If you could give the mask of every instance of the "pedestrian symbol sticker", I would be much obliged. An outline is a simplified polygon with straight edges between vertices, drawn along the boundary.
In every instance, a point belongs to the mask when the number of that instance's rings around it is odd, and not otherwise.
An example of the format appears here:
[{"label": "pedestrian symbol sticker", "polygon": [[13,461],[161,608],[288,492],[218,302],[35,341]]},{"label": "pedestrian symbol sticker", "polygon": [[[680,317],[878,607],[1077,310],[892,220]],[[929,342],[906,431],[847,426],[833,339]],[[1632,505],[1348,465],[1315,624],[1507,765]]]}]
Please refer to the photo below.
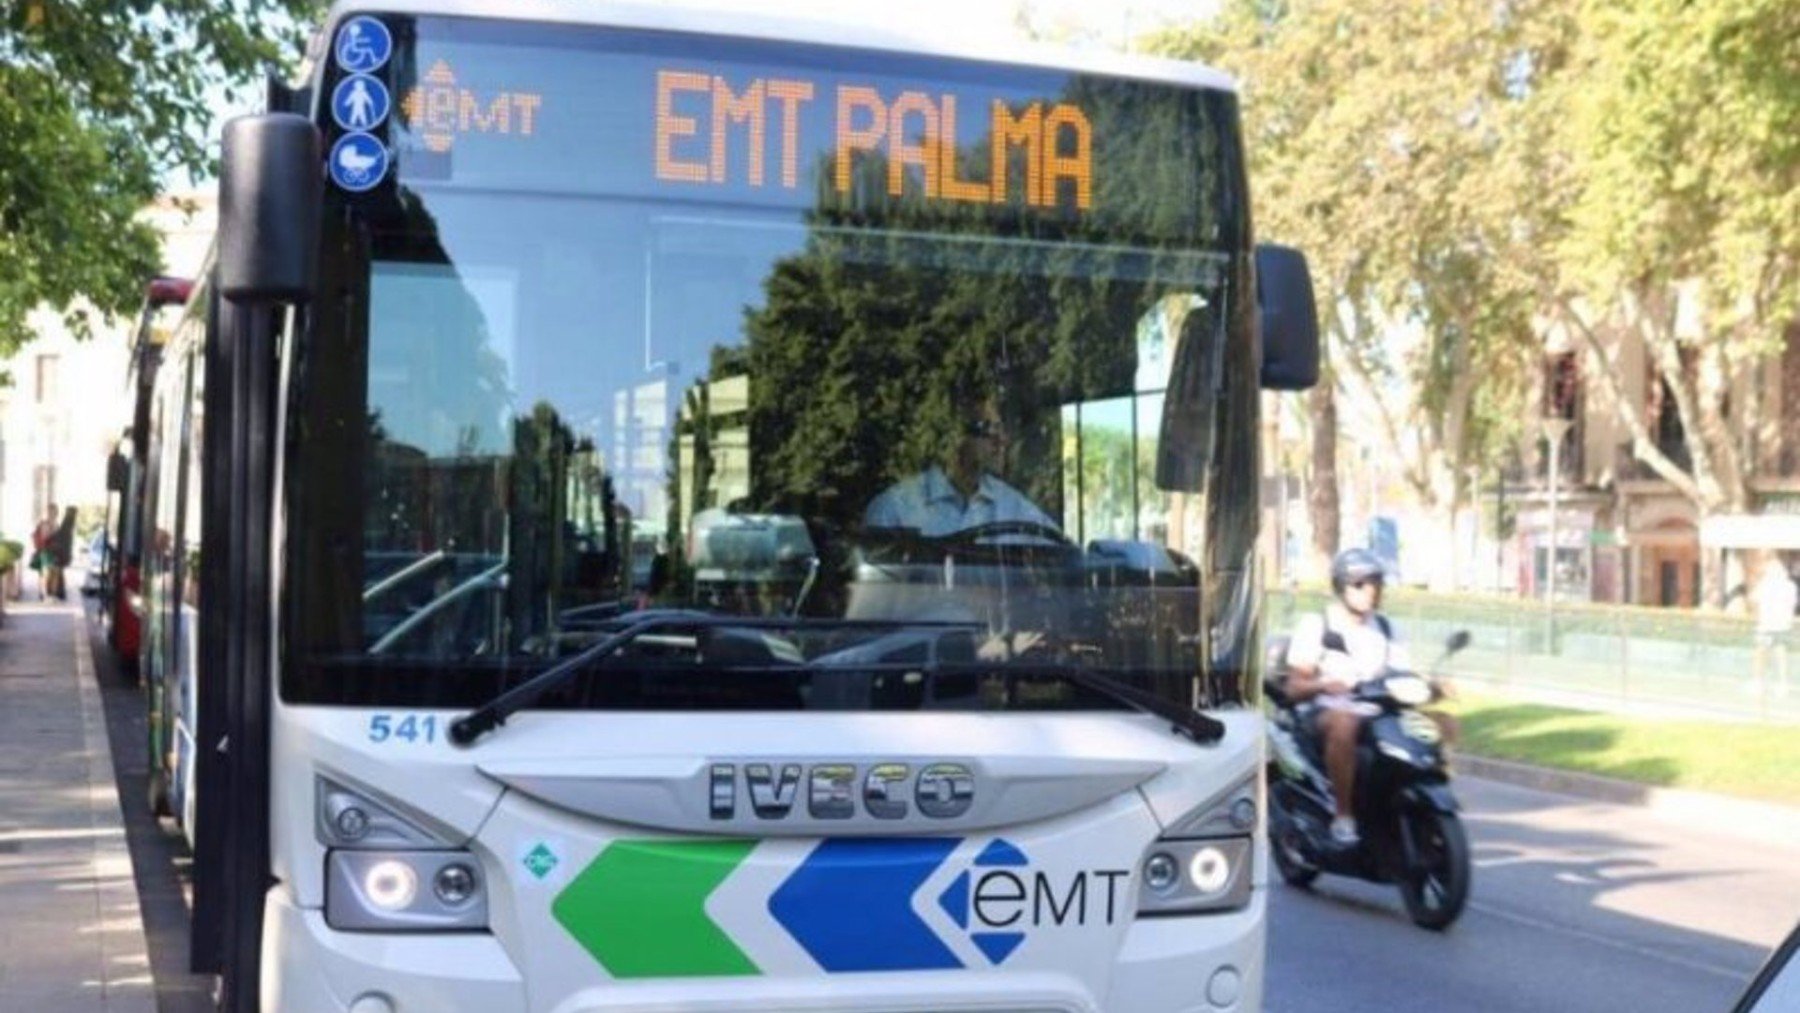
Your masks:
[{"label": "pedestrian symbol sticker", "polygon": [[390,98],[388,90],[377,78],[364,74],[356,74],[341,81],[333,92],[332,108],[335,121],[341,128],[351,131],[369,131],[380,125],[388,116],[390,109]]},{"label": "pedestrian symbol sticker", "polygon": [[338,33],[335,49],[336,61],[342,70],[352,73],[362,73],[372,71],[384,65],[391,55],[392,45],[391,35],[381,22],[369,16],[358,16],[349,20]]},{"label": "pedestrian symbol sticker", "polygon": [[381,181],[387,171],[389,157],[386,148],[369,133],[358,132],[345,135],[333,145],[329,160],[329,171],[332,179],[340,188],[352,192],[362,192],[371,189]]}]

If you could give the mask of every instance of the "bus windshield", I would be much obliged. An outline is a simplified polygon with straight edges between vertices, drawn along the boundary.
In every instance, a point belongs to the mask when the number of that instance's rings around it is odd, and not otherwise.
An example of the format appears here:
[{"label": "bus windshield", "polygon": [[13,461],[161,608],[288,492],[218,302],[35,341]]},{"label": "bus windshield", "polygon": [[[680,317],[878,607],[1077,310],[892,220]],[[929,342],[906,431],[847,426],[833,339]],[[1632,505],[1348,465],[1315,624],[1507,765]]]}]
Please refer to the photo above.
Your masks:
[{"label": "bus windshield", "polygon": [[[308,315],[295,347],[288,423],[284,697],[298,702],[473,705],[654,610],[801,618],[804,625],[650,635],[544,707],[715,708],[1110,707],[1054,679],[1021,688],[1005,670],[1085,664],[1184,705],[1198,698],[1205,487],[1184,460],[1206,455],[1223,348],[1249,318],[1239,280],[1245,237],[1229,95],[1170,84],[741,40],[398,18],[394,180],[372,194],[332,196],[325,241],[325,302]],[[979,663],[993,676],[933,680],[932,667]]]}]

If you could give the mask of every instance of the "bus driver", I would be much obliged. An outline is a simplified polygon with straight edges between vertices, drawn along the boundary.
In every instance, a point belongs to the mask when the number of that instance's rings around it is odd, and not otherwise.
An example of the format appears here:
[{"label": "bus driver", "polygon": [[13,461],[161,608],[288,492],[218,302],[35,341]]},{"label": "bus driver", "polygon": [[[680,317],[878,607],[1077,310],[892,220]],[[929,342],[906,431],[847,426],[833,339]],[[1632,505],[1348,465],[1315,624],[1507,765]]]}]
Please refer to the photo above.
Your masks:
[{"label": "bus driver", "polygon": [[874,498],[866,509],[864,523],[869,528],[914,530],[926,538],[940,538],[984,525],[1001,522],[1027,522],[1055,531],[1060,527],[1024,494],[987,470],[987,462],[1001,459],[1000,426],[985,413],[967,424],[946,467],[935,464],[892,485]]}]

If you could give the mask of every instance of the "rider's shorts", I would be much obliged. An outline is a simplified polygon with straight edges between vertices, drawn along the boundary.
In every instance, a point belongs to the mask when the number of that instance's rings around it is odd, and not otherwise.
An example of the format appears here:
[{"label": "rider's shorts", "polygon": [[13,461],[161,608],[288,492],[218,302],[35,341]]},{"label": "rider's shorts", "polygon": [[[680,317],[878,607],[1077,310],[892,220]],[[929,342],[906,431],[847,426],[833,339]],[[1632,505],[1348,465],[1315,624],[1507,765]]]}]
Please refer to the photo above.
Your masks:
[{"label": "rider's shorts", "polygon": [[1374,704],[1358,701],[1349,695],[1341,694],[1321,694],[1309,701],[1310,711],[1309,718],[1315,718],[1321,711],[1332,710],[1349,711],[1366,718],[1381,714],[1381,708]]}]

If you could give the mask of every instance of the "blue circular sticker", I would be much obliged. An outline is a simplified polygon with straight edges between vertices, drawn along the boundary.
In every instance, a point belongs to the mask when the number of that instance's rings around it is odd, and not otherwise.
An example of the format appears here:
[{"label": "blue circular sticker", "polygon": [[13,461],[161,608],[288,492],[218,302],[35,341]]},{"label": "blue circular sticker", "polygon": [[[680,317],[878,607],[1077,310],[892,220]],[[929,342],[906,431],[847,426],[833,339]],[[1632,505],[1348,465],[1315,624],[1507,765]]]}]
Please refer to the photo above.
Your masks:
[{"label": "blue circular sticker", "polygon": [[387,172],[389,157],[386,147],[370,134],[358,132],[344,135],[332,147],[329,159],[329,171],[334,184],[347,191],[362,192],[371,189],[380,182]]},{"label": "blue circular sticker", "polygon": [[347,72],[358,73],[372,71],[384,65],[389,59],[392,49],[392,38],[385,25],[373,17],[357,16],[345,23],[338,33],[334,51],[338,66]]},{"label": "blue circular sticker", "polygon": [[349,131],[369,131],[380,125],[390,113],[390,94],[379,79],[366,74],[356,74],[341,81],[334,90],[332,98],[333,117],[338,126]]}]

